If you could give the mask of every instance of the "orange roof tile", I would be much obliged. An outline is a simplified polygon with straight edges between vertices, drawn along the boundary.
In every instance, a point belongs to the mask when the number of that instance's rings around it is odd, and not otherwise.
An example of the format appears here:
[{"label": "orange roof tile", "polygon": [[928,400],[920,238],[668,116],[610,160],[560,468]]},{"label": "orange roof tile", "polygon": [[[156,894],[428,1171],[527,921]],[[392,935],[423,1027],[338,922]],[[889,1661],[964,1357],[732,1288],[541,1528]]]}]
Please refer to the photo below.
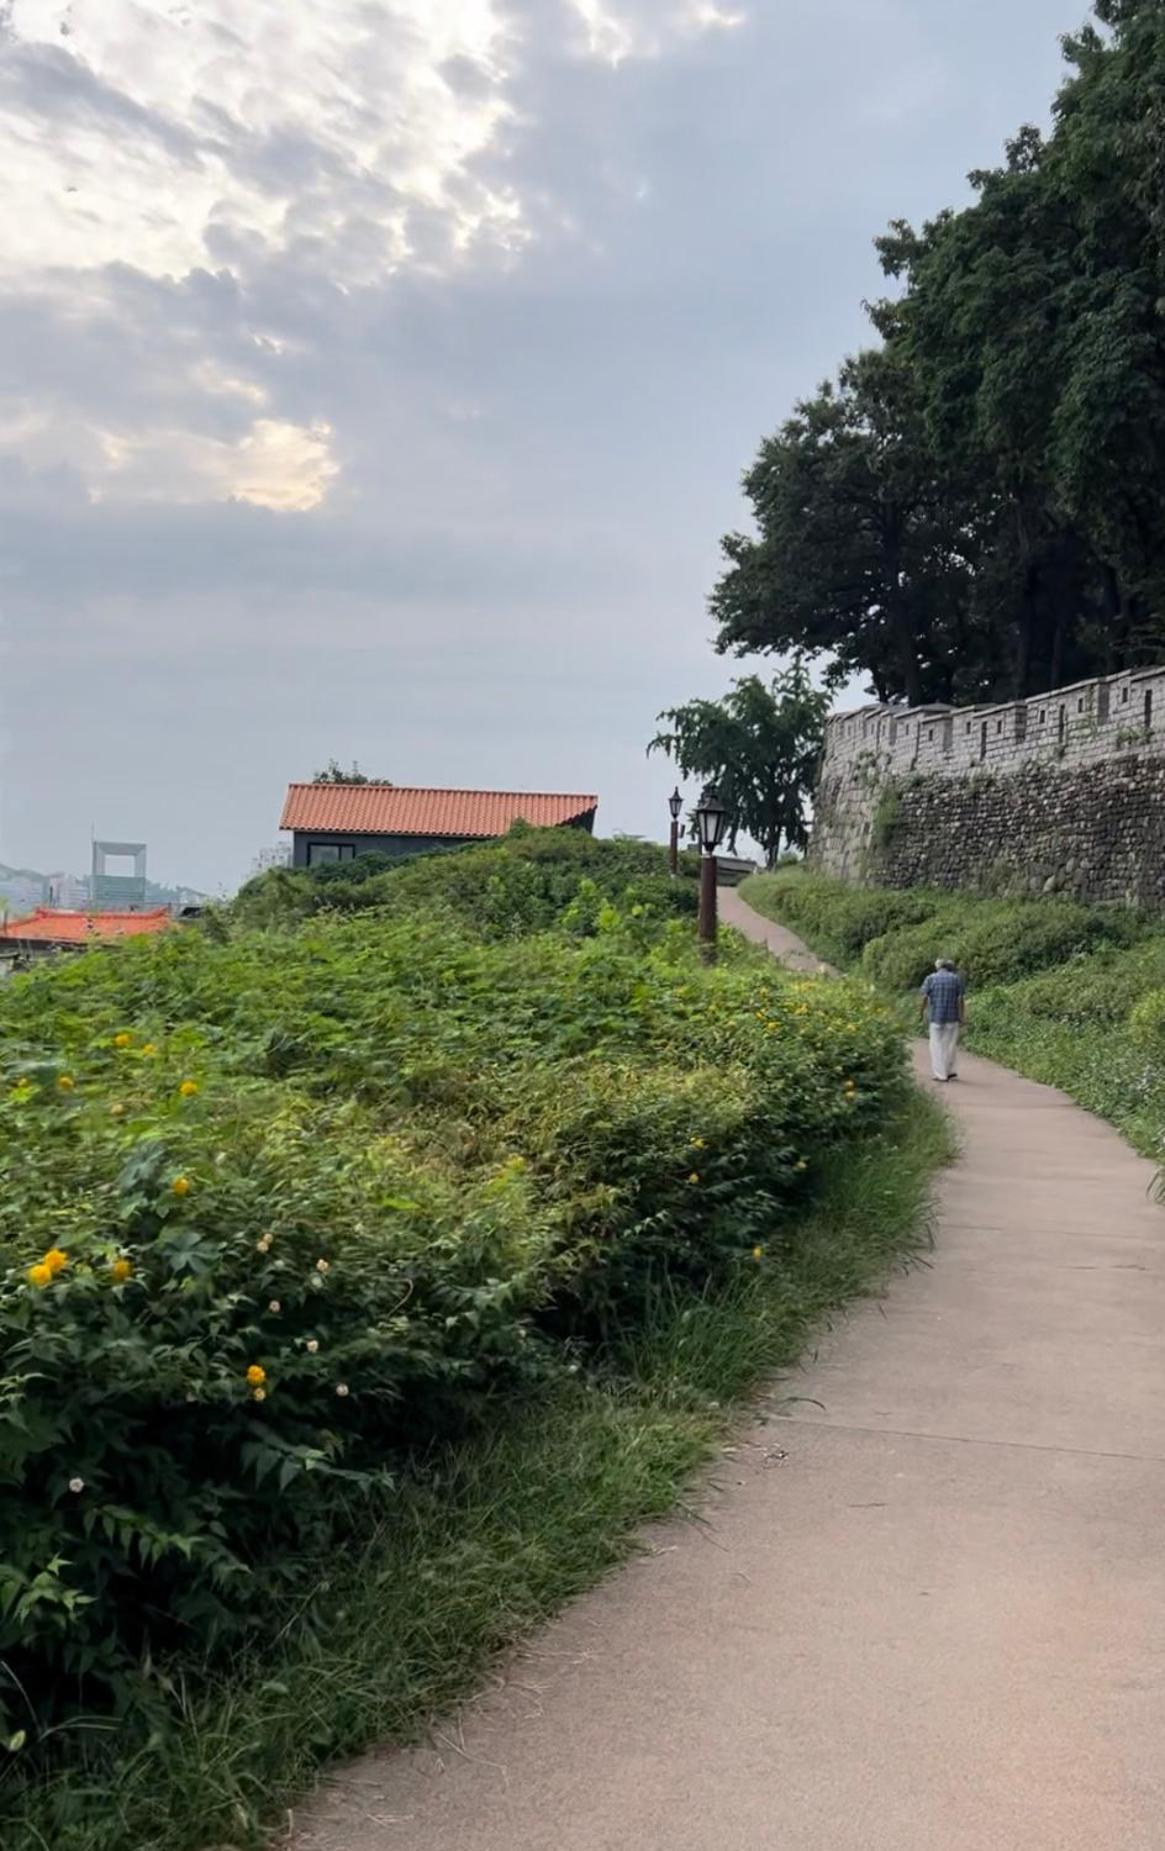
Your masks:
[{"label": "orange roof tile", "polygon": [[85,913],[39,908],[30,915],[0,926],[0,940],[47,944],[86,944],[95,940],[136,936],[159,932],[172,924],[171,913],[165,907],[143,912],[106,911]]},{"label": "orange roof tile", "polygon": [[487,839],[503,836],[517,819],[542,828],[565,825],[587,817],[597,809],[598,797],[591,795],[429,789],[378,784],[357,785],[298,783],[290,785],[279,827],[296,832]]}]

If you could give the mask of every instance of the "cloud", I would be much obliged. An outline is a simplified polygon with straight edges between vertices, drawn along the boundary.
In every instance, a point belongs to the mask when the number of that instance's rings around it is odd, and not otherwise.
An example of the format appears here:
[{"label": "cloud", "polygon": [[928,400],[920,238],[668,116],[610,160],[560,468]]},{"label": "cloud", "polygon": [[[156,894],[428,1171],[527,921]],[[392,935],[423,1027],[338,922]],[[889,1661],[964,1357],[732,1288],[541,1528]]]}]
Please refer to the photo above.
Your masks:
[{"label": "cloud", "polygon": [[73,864],[89,826],[153,844],[156,868],[204,884],[239,875],[273,831],[281,780],[337,753],[415,780],[598,787],[604,827],[650,829],[671,781],[641,750],[657,711],[739,671],[709,656],[704,598],[717,570],[717,535],[744,519],[736,484],[760,437],[865,331],[860,301],[880,286],[869,240],[891,214],[934,211],[1050,91],[1066,1],[948,0],[600,0],[0,0],[0,126],[5,138],[6,225],[0,235],[0,730],[10,754],[0,790],[0,853],[8,862]]},{"label": "cloud", "polygon": [[743,11],[721,8],[712,0],[638,0],[638,4],[615,4],[610,0],[570,0],[584,30],[586,50],[590,55],[616,67],[630,57],[660,57],[671,42],[712,30],[732,30],[744,24],[747,16]]},{"label": "cloud", "polygon": [[[381,276],[409,258],[411,214],[436,211],[447,219],[455,252],[482,238],[508,245],[520,239],[519,209],[511,192],[473,181],[471,164],[505,124],[505,28],[492,0],[432,5],[425,0],[331,0],[327,7],[276,0],[157,0],[149,9],[132,0],[13,0],[0,97],[8,184],[24,206],[5,252],[8,269],[127,263],[152,275],[180,274],[229,249],[238,268],[280,251],[332,240],[346,256],[349,282]],[[479,73],[477,92],[450,84],[448,66]]]},{"label": "cloud", "polygon": [[[536,198],[515,149],[532,128],[525,85],[532,51],[520,17],[494,0],[332,0],[328,6],[254,0],[243,12],[230,0],[37,0],[11,0],[0,78],[0,121],[6,133],[9,233],[0,244],[0,323],[16,324],[22,379],[0,420],[0,449],[41,469],[66,464],[79,471],[92,500],[248,501],[277,511],[304,512],[321,507],[343,474],[326,393],[306,404],[290,382],[297,350],[320,343],[323,319],[351,330],[367,301],[406,276],[443,278],[517,261],[535,236],[530,216],[561,232],[555,203]],[[725,15],[689,0],[645,0],[614,15],[592,0],[567,0],[550,35],[564,59],[607,62],[614,44],[634,56],[658,55],[666,40],[723,25]]]},{"label": "cloud", "polygon": [[305,512],[320,506],[338,469],[330,449],[331,429],[325,423],[306,428],[277,419],[260,418],[234,443],[158,428],[143,436],[130,432],[105,432],[101,441],[108,472],[98,497],[178,503],[206,500],[235,500],[277,512]]}]

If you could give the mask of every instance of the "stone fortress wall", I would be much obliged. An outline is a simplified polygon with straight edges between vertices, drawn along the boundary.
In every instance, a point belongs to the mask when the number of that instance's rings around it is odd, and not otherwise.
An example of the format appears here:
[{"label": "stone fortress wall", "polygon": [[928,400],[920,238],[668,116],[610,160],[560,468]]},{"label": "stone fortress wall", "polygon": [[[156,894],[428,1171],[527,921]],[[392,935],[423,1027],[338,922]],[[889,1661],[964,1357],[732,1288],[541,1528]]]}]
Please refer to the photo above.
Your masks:
[{"label": "stone fortress wall", "polygon": [[1165,666],[1097,679],[1017,702],[969,708],[873,706],[828,720],[810,862],[844,878],[899,886],[936,885],[999,893],[1067,893],[1092,900],[1113,900],[1165,909]]}]

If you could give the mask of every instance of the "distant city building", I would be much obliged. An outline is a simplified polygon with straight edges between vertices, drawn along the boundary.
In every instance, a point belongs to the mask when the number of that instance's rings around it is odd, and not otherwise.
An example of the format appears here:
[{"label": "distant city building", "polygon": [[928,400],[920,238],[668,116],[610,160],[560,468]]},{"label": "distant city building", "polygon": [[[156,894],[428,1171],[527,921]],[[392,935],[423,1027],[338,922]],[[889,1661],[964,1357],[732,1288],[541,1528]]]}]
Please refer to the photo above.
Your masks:
[{"label": "distant city building", "polygon": [[41,904],[46,897],[44,881],[36,875],[12,873],[0,876],[0,911],[25,912]]},{"label": "distant city building", "polygon": [[[94,841],[92,851],[92,871],[90,887],[91,905],[100,910],[118,910],[135,911],[143,909],[146,903],[146,868],[147,848],[145,844],[114,841]],[[133,861],[133,873],[110,873],[109,861]]]},{"label": "distant city building", "polygon": [[282,844],[263,849],[255,856],[251,870],[252,877],[257,877],[275,868],[289,867],[291,863],[292,852],[290,844]]},{"label": "distant city building", "polygon": [[82,910],[90,904],[90,884],[88,879],[63,872],[56,872],[45,877],[39,899],[54,908]]}]

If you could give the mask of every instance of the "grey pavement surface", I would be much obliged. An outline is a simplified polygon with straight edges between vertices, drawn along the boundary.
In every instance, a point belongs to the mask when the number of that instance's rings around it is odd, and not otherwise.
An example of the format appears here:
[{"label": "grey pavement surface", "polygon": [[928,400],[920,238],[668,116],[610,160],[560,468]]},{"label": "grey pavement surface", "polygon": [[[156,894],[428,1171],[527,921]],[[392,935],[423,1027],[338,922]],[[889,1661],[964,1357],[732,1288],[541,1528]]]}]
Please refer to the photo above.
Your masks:
[{"label": "grey pavement surface", "polygon": [[[416,1752],[371,1754],[340,1773],[297,1820],[294,1851],[1163,1851],[1165,1823],[1165,1212],[1151,1199],[1152,1170],[1109,1129],[1058,1094],[968,1057],[959,1084],[943,1090],[961,1128],[963,1156],[943,1180],[934,1259],[840,1321],[718,1465],[700,1524],[676,1521],[651,1531],[650,1553],[573,1607],[510,1663],[490,1690]],[[789,949],[759,920],[750,928],[781,953]]]},{"label": "grey pavement surface", "polygon": [[761,915],[748,906],[735,889],[721,888],[718,895],[718,908],[721,919],[756,942],[764,945],[783,963],[794,970],[816,974],[828,974],[832,968],[820,959],[788,928]]}]

